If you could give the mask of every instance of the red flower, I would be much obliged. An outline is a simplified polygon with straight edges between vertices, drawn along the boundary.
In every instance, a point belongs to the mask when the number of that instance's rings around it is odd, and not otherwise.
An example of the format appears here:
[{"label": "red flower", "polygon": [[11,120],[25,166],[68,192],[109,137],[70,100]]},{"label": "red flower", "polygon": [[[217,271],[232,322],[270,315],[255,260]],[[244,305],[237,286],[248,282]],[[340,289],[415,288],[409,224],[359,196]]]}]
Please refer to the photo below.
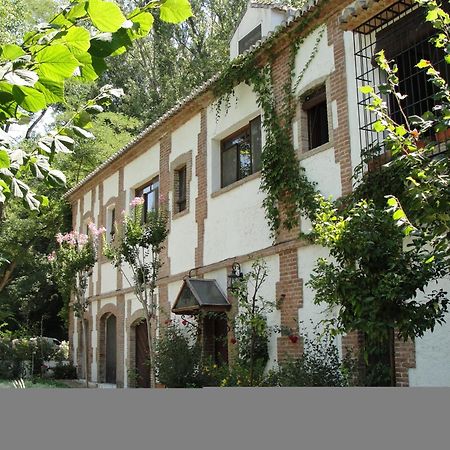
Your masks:
[{"label": "red flower", "polygon": [[185,320],[182,320],[182,323],[184,326],[188,324],[189,323]]},{"label": "red flower", "polygon": [[291,342],[295,344],[296,343],[297,343],[299,338],[298,337],[297,335],[290,335],[288,336]]},{"label": "red flower", "polygon": [[237,341],[234,337],[230,339],[230,343],[234,345],[235,343],[236,345]]}]

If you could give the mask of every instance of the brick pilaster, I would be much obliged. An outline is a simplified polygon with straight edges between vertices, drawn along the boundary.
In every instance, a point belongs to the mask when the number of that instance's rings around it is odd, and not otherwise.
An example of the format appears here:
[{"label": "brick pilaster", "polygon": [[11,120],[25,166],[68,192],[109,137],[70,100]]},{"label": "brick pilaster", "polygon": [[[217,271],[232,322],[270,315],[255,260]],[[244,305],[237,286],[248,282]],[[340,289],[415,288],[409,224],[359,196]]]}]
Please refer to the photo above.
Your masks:
[{"label": "brick pilaster", "polygon": [[339,125],[336,129],[333,127],[332,136],[333,144],[335,151],[335,161],[340,164],[340,171],[342,195],[349,194],[352,190],[352,172],[351,153],[349,129],[348,106],[348,97],[346,67],[343,31],[338,26],[338,15],[328,20],[328,27],[327,31],[328,39],[328,45],[333,46],[335,71],[330,75],[329,81],[331,102],[335,101],[337,105],[337,121]]},{"label": "brick pilaster", "polygon": [[405,342],[397,337],[396,337],[394,346],[395,352],[395,374],[396,386],[403,387],[409,386],[409,368],[416,368],[416,361],[415,342],[411,340]]},{"label": "brick pilaster", "polygon": [[198,150],[196,158],[196,174],[198,185],[198,195],[195,201],[195,217],[197,225],[197,246],[195,250],[195,266],[198,267],[203,266],[204,260],[204,237],[205,227],[204,223],[208,213],[207,206],[207,118],[206,109],[202,109],[201,114],[201,121],[200,132],[198,136]]},{"label": "brick pilaster", "polygon": [[[293,247],[282,251],[279,255],[279,263],[280,279],[276,286],[276,297],[278,301],[281,314],[281,324],[282,328],[288,327],[293,335],[298,335],[298,311],[303,305],[303,280],[298,278],[298,259],[297,248]],[[300,355],[302,351],[302,343],[300,339],[294,344],[287,335],[283,335],[277,338],[277,348],[278,362],[290,357],[295,357]]]}]

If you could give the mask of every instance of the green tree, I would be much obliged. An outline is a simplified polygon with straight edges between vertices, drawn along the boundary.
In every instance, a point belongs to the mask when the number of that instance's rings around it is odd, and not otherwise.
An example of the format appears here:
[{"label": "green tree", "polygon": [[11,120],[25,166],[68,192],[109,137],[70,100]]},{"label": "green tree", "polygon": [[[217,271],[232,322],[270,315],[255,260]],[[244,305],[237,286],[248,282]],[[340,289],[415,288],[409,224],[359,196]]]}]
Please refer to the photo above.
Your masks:
[{"label": "green tree", "polygon": [[[139,118],[146,124],[151,123],[163,114],[178,101],[189,94],[196,87],[221,70],[229,58],[229,40],[247,4],[247,0],[193,0],[191,3],[194,16],[178,26],[162,21],[160,16],[156,13],[154,27],[149,36],[138,41],[129,52],[111,61],[111,70],[105,73],[102,79],[106,82],[125,89],[126,95],[116,109],[128,115]],[[125,8],[133,8],[140,5],[143,1],[133,0],[121,0]]]},{"label": "green tree", "polygon": [[29,208],[36,209],[48,200],[34,194],[23,176],[32,174],[38,180],[60,183],[65,181],[61,172],[52,170],[50,164],[56,154],[70,152],[73,142],[73,136],[91,136],[86,129],[91,123],[91,114],[97,111],[97,105],[119,95],[118,91],[104,85],[96,97],[78,110],[74,116],[61,127],[40,140],[35,150],[27,151],[16,148],[7,132],[12,121],[28,119],[30,114],[44,111],[49,105],[64,103],[64,86],[67,79],[75,78],[85,81],[95,80],[106,70],[108,57],[125,53],[134,41],[147,35],[152,27],[154,19],[151,12],[158,8],[161,20],[172,23],[179,23],[192,15],[189,0],[164,0],[150,3],[133,10],[126,17],[116,3],[99,0],[76,0],[46,24],[41,24],[36,31],[26,33],[21,44],[7,44],[0,47],[0,125],[3,129],[0,134],[0,205],[11,197],[23,198]]},{"label": "green tree", "polygon": [[[402,102],[405,97],[399,90],[398,67],[387,60],[382,50],[377,56],[380,67],[385,73],[387,82],[379,87],[381,95],[376,94],[374,87],[364,86],[361,91],[371,97],[369,109],[375,113],[378,119],[373,125],[374,131],[384,133],[384,148],[391,156],[391,161],[376,171],[365,173],[354,193],[335,204],[321,199],[321,207],[314,220],[314,231],[318,242],[328,248],[333,259],[320,259],[309,284],[316,290],[316,302],[326,304],[337,313],[331,324],[336,332],[363,331],[366,338],[366,361],[384,345],[389,345],[391,371],[388,382],[395,383],[392,369],[394,331],[403,339],[413,339],[443,323],[448,307],[448,294],[442,290],[433,290],[424,301],[415,300],[419,292],[449,273],[450,265],[450,221],[448,212],[450,207],[449,165],[448,150],[438,158],[434,158],[437,142],[429,136],[431,131],[447,130],[450,124],[450,91],[447,83],[429,61],[417,61],[417,67],[425,70],[436,91],[434,109],[421,116],[406,117],[403,112],[403,123],[396,123],[390,115],[382,96],[389,95],[396,99],[402,112]],[[419,4],[427,8],[426,20],[432,23],[438,33],[431,41],[444,52],[446,62],[450,64],[450,18],[434,0],[416,0]],[[363,161],[363,165],[375,155],[367,154]]]},{"label": "green tree", "polygon": [[[161,204],[158,210],[146,211],[145,216],[143,205],[144,201],[143,197],[136,197],[131,203],[132,210],[130,215],[124,215],[123,220],[117,227],[114,242],[109,243],[104,238],[104,253],[114,266],[119,269],[136,296],[142,307],[147,327],[147,335],[149,354],[150,388],[154,388],[156,384],[155,371],[155,349],[153,335],[154,323],[158,309],[157,300],[157,282],[162,263],[160,257],[164,242],[168,234],[167,222],[168,218],[166,208]],[[131,271],[131,276],[128,275],[128,267]]]}]

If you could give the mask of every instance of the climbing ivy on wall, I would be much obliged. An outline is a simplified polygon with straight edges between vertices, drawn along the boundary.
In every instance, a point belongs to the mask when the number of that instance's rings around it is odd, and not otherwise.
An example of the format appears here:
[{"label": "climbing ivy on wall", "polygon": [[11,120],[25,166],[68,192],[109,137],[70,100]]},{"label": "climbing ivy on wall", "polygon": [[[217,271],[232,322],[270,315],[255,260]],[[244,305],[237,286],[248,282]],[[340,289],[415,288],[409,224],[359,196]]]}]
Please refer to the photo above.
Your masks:
[{"label": "climbing ivy on wall", "polygon": [[[230,106],[230,100],[234,93],[234,87],[243,82],[251,86],[256,94],[258,104],[263,112],[263,126],[265,133],[265,143],[262,153],[261,190],[266,194],[263,202],[272,237],[275,238],[281,228],[292,229],[297,225],[301,213],[312,219],[319,205],[315,183],[309,181],[304,170],[300,165],[292,140],[292,122],[295,115],[297,99],[296,90],[318,52],[320,42],[326,32],[324,27],[319,33],[309,58],[299,74],[295,73],[295,59],[299,49],[304,42],[304,38],[296,40],[290,46],[289,68],[291,76],[282,87],[283,98],[277,102],[274,95],[273,84],[273,64],[276,58],[276,51],[273,40],[267,44],[268,50],[267,60],[262,65],[258,60],[256,51],[244,54],[232,61],[215,84],[216,106],[218,113],[225,107]],[[292,32],[302,34],[320,14],[322,8],[327,2],[323,3],[300,22]]]}]

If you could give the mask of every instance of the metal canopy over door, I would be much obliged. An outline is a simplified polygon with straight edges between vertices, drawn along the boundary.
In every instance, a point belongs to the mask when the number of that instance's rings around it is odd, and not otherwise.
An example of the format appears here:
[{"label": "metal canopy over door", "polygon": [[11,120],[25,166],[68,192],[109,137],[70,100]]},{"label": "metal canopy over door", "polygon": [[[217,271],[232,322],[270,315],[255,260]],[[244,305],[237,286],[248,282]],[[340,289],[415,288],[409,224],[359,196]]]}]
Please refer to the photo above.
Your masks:
[{"label": "metal canopy over door", "polygon": [[136,387],[143,388],[150,388],[150,374],[148,362],[149,353],[149,349],[147,335],[147,325],[145,321],[143,321],[135,327],[135,366],[137,377],[136,383]]},{"label": "metal canopy over door", "polygon": [[116,353],[117,349],[116,340],[116,318],[114,315],[110,315],[107,319],[105,324],[106,328],[106,375],[105,379],[106,383],[116,384],[116,360],[117,358]]}]

